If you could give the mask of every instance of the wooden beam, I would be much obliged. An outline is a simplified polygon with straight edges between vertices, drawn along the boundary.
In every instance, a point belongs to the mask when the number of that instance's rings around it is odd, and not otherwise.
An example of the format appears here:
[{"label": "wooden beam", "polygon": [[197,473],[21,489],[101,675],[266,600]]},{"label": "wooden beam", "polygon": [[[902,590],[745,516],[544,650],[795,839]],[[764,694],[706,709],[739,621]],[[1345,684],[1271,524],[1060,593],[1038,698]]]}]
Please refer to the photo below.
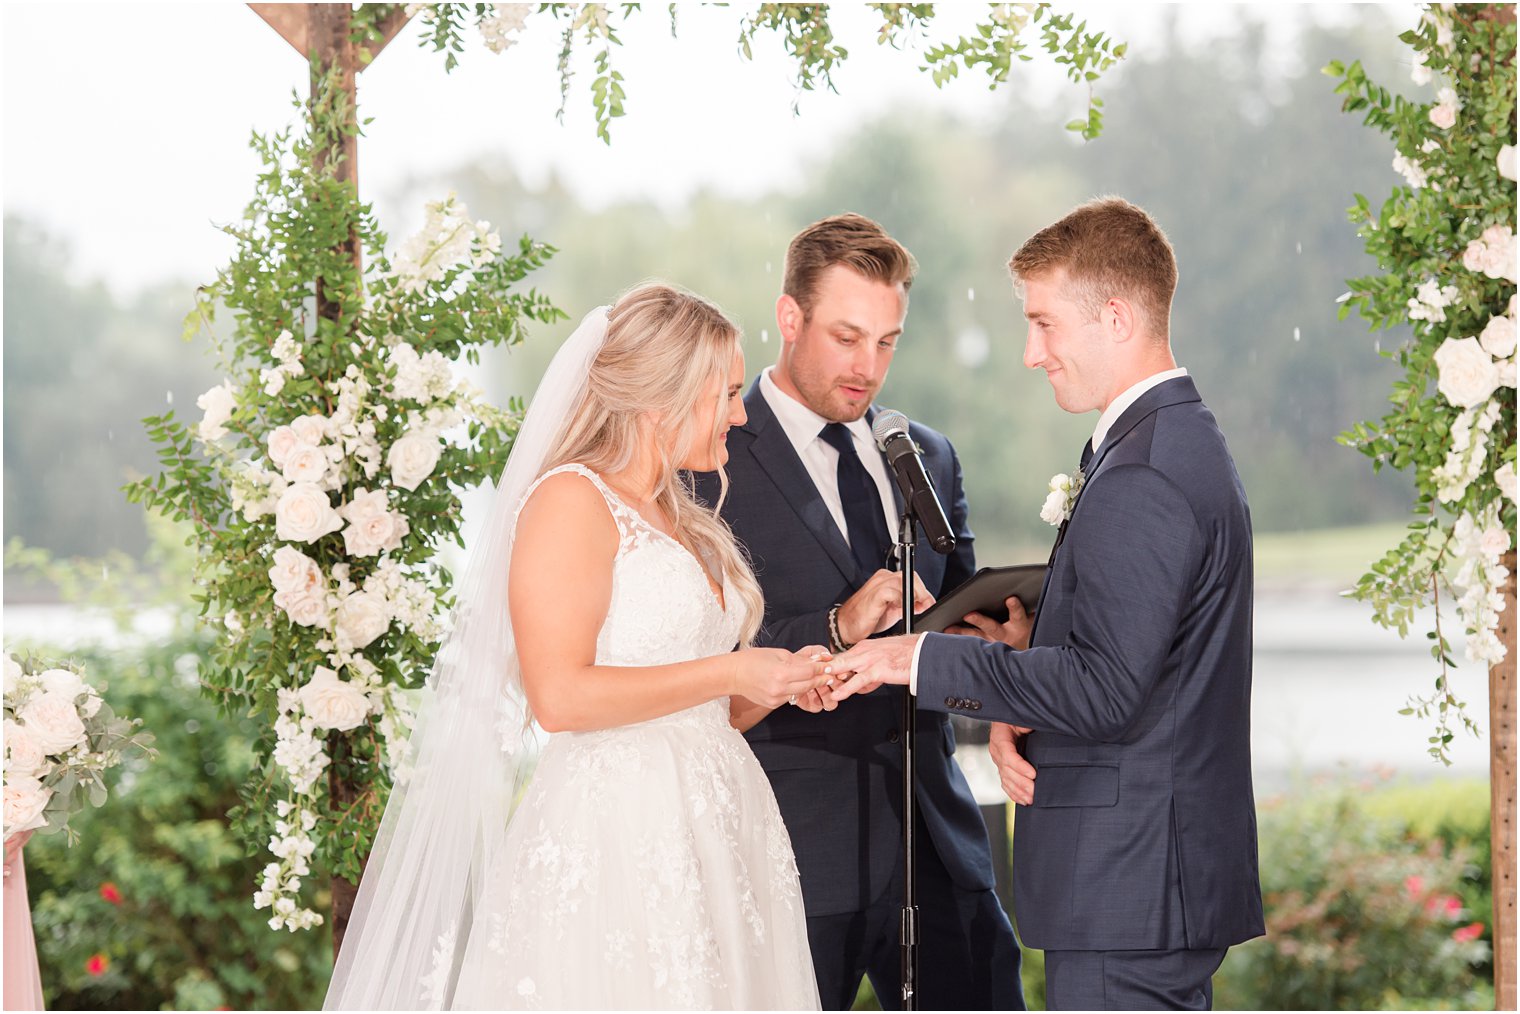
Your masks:
[{"label": "wooden beam", "polygon": [[366,69],[369,65],[410,20],[410,15],[406,13],[406,4],[397,4],[391,12],[376,26],[381,36],[377,41],[363,43],[361,47],[367,53],[367,57],[360,62],[359,71]]},{"label": "wooden beam", "polygon": [[308,3],[247,3],[248,7],[265,21],[301,55],[303,59],[308,58],[310,44]]},{"label": "wooden beam", "polygon": [[1490,669],[1491,823],[1495,1008],[1499,1010],[1516,1010],[1516,797],[1517,774],[1516,761],[1516,553],[1512,549],[1503,560],[1510,573],[1504,587],[1504,606],[1496,633],[1508,650],[1504,659]]}]

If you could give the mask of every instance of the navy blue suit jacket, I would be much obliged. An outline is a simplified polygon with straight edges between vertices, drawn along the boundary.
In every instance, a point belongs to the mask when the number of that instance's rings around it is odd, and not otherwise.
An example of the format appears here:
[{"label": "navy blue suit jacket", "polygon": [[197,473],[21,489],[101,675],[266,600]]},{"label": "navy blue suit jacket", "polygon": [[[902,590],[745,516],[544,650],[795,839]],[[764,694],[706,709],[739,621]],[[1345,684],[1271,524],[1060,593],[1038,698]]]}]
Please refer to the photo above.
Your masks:
[{"label": "navy blue suit jacket", "polygon": [[[777,709],[745,734],[773,785],[797,858],[808,916],[822,916],[862,910],[896,882],[892,874],[901,849],[901,755],[902,687],[850,700],[831,713],[810,714],[791,706]],[[729,431],[728,491],[720,512],[748,552],[765,597],[765,617],[758,643],[790,649],[829,644],[826,614],[867,580],[787,435],[766,402],[757,379],[745,397],[748,422]],[[988,890],[995,884],[985,827],[966,781],[953,759],[955,740],[946,715],[926,712],[918,720],[918,806],[934,844],[955,884],[970,890]],[[948,439],[916,423],[909,425],[959,541],[951,556],[936,555],[920,537],[915,568],[932,595],[953,587],[974,573],[974,558],[959,463]],[[719,483],[715,472],[695,475],[697,494],[710,505],[718,500]]]},{"label": "navy blue suit jacket", "polygon": [[1024,943],[1046,950],[1224,948],[1263,933],[1249,742],[1252,647],[1252,542],[1248,505],[1223,436],[1187,376],[1157,384],[1120,416],[1088,466],[1088,478],[1052,557],[1029,651],[969,639],[928,634],[919,655],[919,705],[1032,727],[1024,752],[1037,769],[1033,806],[1018,810],[1015,840],[1015,912]]}]

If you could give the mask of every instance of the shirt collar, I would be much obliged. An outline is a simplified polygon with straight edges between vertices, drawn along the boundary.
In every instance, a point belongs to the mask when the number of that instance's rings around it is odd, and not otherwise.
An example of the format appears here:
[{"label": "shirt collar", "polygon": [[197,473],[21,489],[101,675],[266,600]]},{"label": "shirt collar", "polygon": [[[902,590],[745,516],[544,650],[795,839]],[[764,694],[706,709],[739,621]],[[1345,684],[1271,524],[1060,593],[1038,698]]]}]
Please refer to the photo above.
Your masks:
[{"label": "shirt collar", "polygon": [[[772,377],[773,366],[769,366],[760,374],[760,391],[799,455],[817,439],[822,429],[831,422],[782,390]],[[845,425],[854,438],[857,446],[875,447],[869,423],[863,417]]]},{"label": "shirt collar", "polygon": [[1154,374],[1134,384],[1118,396],[1100,415],[1092,439],[1092,447],[1095,453],[1102,444],[1112,426],[1124,412],[1149,390],[1166,381],[1187,375],[1186,368],[1175,368]]}]

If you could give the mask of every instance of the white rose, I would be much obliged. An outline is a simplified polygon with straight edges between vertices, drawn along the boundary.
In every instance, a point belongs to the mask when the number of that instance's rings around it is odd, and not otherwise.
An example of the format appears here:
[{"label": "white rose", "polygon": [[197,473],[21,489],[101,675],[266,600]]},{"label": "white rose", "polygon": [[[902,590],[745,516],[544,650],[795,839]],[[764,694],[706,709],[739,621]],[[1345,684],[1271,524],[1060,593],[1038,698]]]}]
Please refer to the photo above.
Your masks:
[{"label": "white rose", "polygon": [[210,441],[220,439],[228,432],[224,425],[230,418],[236,406],[234,393],[229,380],[208,390],[197,399],[197,406],[205,411],[198,429],[199,434],[203,440]]},{"label": "white rose", "polygon": [[312,678],[298,693],[305,713],[312,718],[319,727],[342,731],[352,729],[363,723],[371,711],[371,704],[363,691],[338,678],[336,672],[325,667],[317,667]]},{"label": "white rose", "polygon": [[43,671],[37,676],[45,691],[56,693],[72,701],[85,689],[82,678],[76,673],[66,669],[56,668]]},{"label": "white rose", "polygon": [[1453,104],[1441,102],[1431,108],[1428,115],[1431,123],[1439,129],[1449,129],[1455,124],[1457,116],[1457,107]]},{"label": "white rose", "polygon": [[291,332],[287,329],[281,331],[272,346],[271,353],[275,359],[283,363],[291,362],[299,357],[299,347]]},{"label": "white rose", "polygon": [[275,507],[277,537],[286,540],[310,543],[342,527],[342,521],[332,507],[328,494],[312,483],[292,483],[281,495]]},{"label": "white rose", "polygon": [[1480,344],[1484,350],[1497,359],[1507,358],[1514,353],[1516,346],[1516,326],[1513,320],[1505,316],[1494,316],[1488,323],[1479,337]]},{"label": "white rose", "polygon": [[289,455],[300,446],[311,446],[304,442],[293,427],[286,425],[282,425],[273,430],[266,439],[266,443],[270,460],[277,466],[282,466]]},{"label": "white rose", "polygon": [[85,740],[86,730],[71,697],[53,692],[46,692],[30,700],[18,713],[19,719],[36,738],[41,749],[48,755],[62,754]]},{"label": "white rose", "polygon": [[1435,353],[1434,360],[1439,372],[1437,388],[1450,404],[1463,408],[1471,408],[1482,404],[1490,398],[1500,382],[1499,373],[1491,355],[1483,349],[1475,337],[1458,339],[1447,338]]},{"label": "white rose", "polygon": [[323,448],[306,445],[295,447],[287,456],[283,462],[282,475],[288,482],[320,483],[326,474],[328,467],[328,456]]},{"label": "white rose", "polygon": [[299,589],[289,589],[276,592],[273,599],[275,605],[285,611],[292,622],[304,626],[324,625],[327,617],[326,597],[322,594],[311,594]]},{"label": "white rose", "polygon": [[384,491],[371,491],[361,488],[355,492],[353,499],[338,512],[349,522],[343,532],[346,550],[350,556],[367,556],[398,547],[401,539],[410,530],[407,521],[398,513],[388,510],[388,501]]},{"label": "white rose", "polygon": [[1040,515],[1041,519],[1051,525],[1059,526],[1065,516],[1066,492],[1059,490],[1050,492],[1041,508]]},{"label": "white rose", "polygon": [[349,596],[341,602],[337,610],[335,630],[340,642],[345,641],[353,650],[366,647],[387,630],[392,618],[384,600],[378,596],[361,591]]},{"label": "white rose", "polygon": [[4,724],[6,759],[5,765],[6,781],[19,777],[41,777],[47,766],[46,755],[36,737],[23,726],[13,720],[6,720]]},{"label": "white rose", "polygon": [[1505,144],[1500,148],[1497,159],[1498,172],[1502,177],[1513,181],[1517,179],[1516,168],[1516,150],[1514,146]]},{"label": "white rose", "polygon": [[3,693],[7,696],[15,692],[23,675],[22,667],[14,657],[8,654],[5,656]]},{"label": "white rose", "polygon": [[1510,540],[1509,533],[1501,526],[1496,525],[1483,530],[1479,543],[1479,548],[1482,553],[1491,558],[1500,556],[1510,548]]},{"label": "white rose", "polygon": [[92,689],[85,688],[89,691],[83,701],[79,702],[78,707],[80,714],[86,719],[94,717],[99,711],[103,701]]},{"label": "white rose", "polygon": [[281,546],[274,554],[274,565],[268,572],[272,584],[277,591],[297,591],[310,594],[322,585],[322,573],[317,563],[303,553],[291,546]]},{"label": "white rose", "polygon": [[1517,475],[1515,466],[1513,462],[1507,462],[1495,471],[1494,478],[1502,494],[1512,502],[1516,502],[1517,496]]},{"label": "white rose", "polygon": [[318,415],[308,415],[297,418],[289,425],[301,442],[310,446],[318,446],[327,435],[329,427],[329,422],[325,417]]},{"label": "white rose", "polygon": [[431,474],[438,462],[442,447],[437,436],[429,431],[408,433],[391,446],[386,459],[391,471],[391,479],[395,486],[412,491]]},{"label": "white rose", "polygon": [[40,781],[32,777],[6,778],[3,793],[3,815],[4,833],[6,837],[25,831],[42,827],[45,823],[42,814],[52,796],[52,790],[43,787]]}]

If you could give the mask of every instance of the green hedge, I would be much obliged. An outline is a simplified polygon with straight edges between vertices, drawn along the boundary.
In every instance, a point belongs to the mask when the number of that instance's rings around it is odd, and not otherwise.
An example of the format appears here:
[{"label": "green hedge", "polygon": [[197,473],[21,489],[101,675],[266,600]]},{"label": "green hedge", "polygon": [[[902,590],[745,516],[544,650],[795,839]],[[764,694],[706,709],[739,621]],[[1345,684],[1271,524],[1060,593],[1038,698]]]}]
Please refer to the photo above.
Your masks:
[{"label": "green hedge", "polygon": [[261,860],[248,855],[226,825],[225,811],[238,802],[238,788],[250,769],[257,724],[246,716],[222,716],[197,687],[197,657],[205,645],[194,635],[180,635],[165,643],[134,647],[78,648],[65,655],[85,665],[90,681],[107,683],[105,695],[117,712],[141,718],[156,737],[157,759],[129,762],[117,771],[106,806],[79,814],[73,822],[82,840],[69,848],[61,835],[33,838],[25,853],[44,992],[50,1009],[310,1009],[320,1006],[331,964],[330,935],[323,929],[297,935],[272,931],[250,902]]}]

